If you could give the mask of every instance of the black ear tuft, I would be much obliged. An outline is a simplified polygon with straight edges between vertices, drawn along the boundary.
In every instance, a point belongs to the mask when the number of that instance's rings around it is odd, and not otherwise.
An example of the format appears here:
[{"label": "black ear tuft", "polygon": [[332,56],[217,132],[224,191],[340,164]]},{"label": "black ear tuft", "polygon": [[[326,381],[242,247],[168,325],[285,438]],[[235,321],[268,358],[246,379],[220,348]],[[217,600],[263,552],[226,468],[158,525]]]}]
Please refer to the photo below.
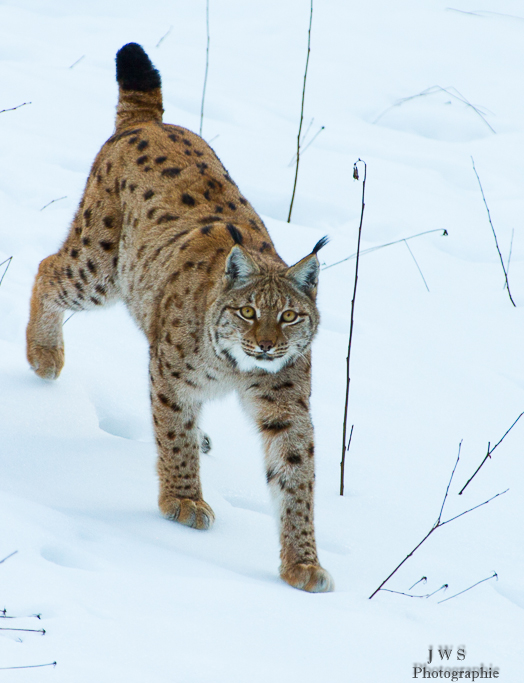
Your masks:
[{"label": "black ear tuft", "polygon": [[329,236],[325,236],[319,240],[314,247],[311,253],[315,254],[326,245],[329,241]]},{"label": "black ear tuft", "polygon": [[118,83],[123,90],[133,90],[143,92],[147,92],[161,87],[161,81],[159,73],[154,67],[146,53],[141,46],[136,43],[128,43],[117,52],[116,59],[116,78]]},{"label": "black ear tuft", "polygon": [[226,227],[234,241],[235,244],[242,245],[243,243],[243,236],[239,229],[231,223],[227,223]]}]

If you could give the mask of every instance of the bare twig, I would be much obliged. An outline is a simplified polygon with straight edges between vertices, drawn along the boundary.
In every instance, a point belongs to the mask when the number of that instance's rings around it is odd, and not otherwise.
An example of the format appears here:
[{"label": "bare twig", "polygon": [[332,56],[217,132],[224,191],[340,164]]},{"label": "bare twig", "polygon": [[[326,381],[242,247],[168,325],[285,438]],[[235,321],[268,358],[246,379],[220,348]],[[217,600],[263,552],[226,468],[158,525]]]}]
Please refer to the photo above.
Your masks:
[{"label": "bare twig", "polygon": [[14,667],[0,667],[0,670],[24,669],[31,668],[35,668],[51,666],[55,667],[57,664],[56,660],[55,662],[47,664],[35,665],[18,666]]},{"label": "bare twig", "polygon": [[[302,143],[303,143],[307,136],[307,130],[303,137],[303,139],[301,145],[301,153],[303,156],[305,152],[311,145],[318,136],[325,128],[325,126],[321,126],[319,130],[317,131],[313,137],[308,143],[308,144],[303,147],[302,148]],[[295,162],[297,157],[296,153],[288,165],[288,167],[292,166]]]},{"label": "bare twig", "polygon": [[[380,249],[404,242],[430,233],[437,232],[442,232],[442,236],[448,236],[448,233],[446,229],[431,229],[433,230],[426,231],[404,238],[380,245],[363,250],[360,251],[360,254],[363,255],[376,251]],[[321,270],[325,270],[345,262],[354,258],[358,255],[355,253],[335,263],[323,266]]]},{"label": "bare twig", "polygon": [[78,59],[74,62],[74,63],[70,65],[69,69],[71,69],[73,68],[80,62],[85,58],[85,55],[83,55]]},{"label": "bare twig", "polygon": [[353,433],[354,425],[352,425],[350,434],[348,442],[347,448],[343,450],[341,464],[340,462],[341,467],[340,482],[340,495],[343,496],[344,492],[344,481],[345,459],[346,453],[348,452],[351,444],[352,435]]},{"label": "bare twig", "polygon": [[490,450],[490,442],[488,442],[488,447],[486,455],[482,461],[479,466],[460,491],[458,495],[462,495],[463,492],[484,464],[488,458],[491,458],[491,456],[494,451],[500,444],[524,414],[523,411],[517,418],[514,422],[504,434],[497,444]]},{"label": "bare twig", "polygon": [[[509,278],[509,271],[511,260],[513,243],[514,235],[514,227],[512,230],[512,234],[510,243],[510,247],[507,264],[506,271]],[[504,289],[506,288],[507,284],[505,281],[503,288]]]},{"label": "bare twig", "polygon": [[1,632],[2,631],[10,631],[29,632],[40,633],[43,635],[47,634],[46,633],[45,629],[36,630],[34,629],[11,628],[5,627],[0,627]]},{"label": "bare twig", "polygon": [[308,39],[307,56],[304,76],[302,96],[301,109],[299,128],[297,140],[296,169],[292,195],[287,222],[291,222],[291,217],[295,195],[297,183],[300,157],[301,135],[303,120],[305,97],[307,76],[310,54],[311,32],[313,13],[313,0],[310,1],[310,19],[308,33]]},{"label": "bare twig", "polygon": [[[1,564],[19,552],[17,551],[15,551],[5,557],[1,560],[0,559],[0,564]],[[3,610],[4,612],[5,615],[5,610]]]},{"label": "bare twig", "polygon": [[422,278],[426,288],[428,292],[430,291],[426,281],[419,265],[413,253],[406,240],[404,240],[404,242],[415,263],[420,274]]},{"label": "bare twig", "polygon": [[486,119],[480,108],[472,104],[455,88],[451,86],[445,88],[438,85],[434,85],[426,89],[415,95],[402,98],[397,101],[392,105],[384,110],[373,122],[375,124],[389,111],[395,107],[400,106],[406,102],[415,99],[419,97],[423,97],[434,94],[437,92],[444,92],[451,97],[458,100],[475,111],[475,112],[490,129],[495,134],[496,132]]},{"label": "bare twig", "polygon": [[[353,172],[353,176],[357,181],[359,178],[357,164],[360,162],[364,164],[364,173],[362,190],[361,211],[360,222],[358,231],[357,250],[353,295],[351,303],[350,329],[349,333],[348,350],[346,361],[346,392],[343,421],[342,442],[342,461],[341,465],[342,469],[345,462],[345,454],[349,446],[349,442],[346,447],[347,422],[349,401],[350,381],[350,360],[354,321],[354,309],[357,289],[360,248],[362,228],[365,205],[365,188],[367,173],[367,164],[359,158],[354,164]],[[340,495],[343,495],[343,487],[341,481],[341,491]],[[343,470],[340,476],[343,477]],[[351,435],[353,430],[352,426]]]},{"label": "bare twig", "polygon": [[473,168],[478,181],[484,203],[487,211],[489,222],[491,226],[500,260],[504,273],[507,288],[509,297],[514,307],[517,307],[513,299],[510,291],[507,273],[500,250],[496,234],[491,218],[490,213],[479,176],[476,170],[474,162],[473,157],[471,157]]},{"label": "bare twig", "polygon": [[11,263],[13,256],[12,256],[0,263],[0,267],[5,264],[7,264],[1,278],[0,279],[0,285],[1,285],[9,267]]},{"label": "bare twig", "polygon": [[476,12],[462,10],[449,7],[447,7],[446,10],[455,12],[460,13],[481,17],[481,15]]},{"label": "bare twig", "polygon": [[[314,122],[314,117],[313,117],[310,122],[305,132],[302,136],[300,141],[300,145],[302,146]],[[296,152],[288,165],[288,167],[292,166],[295,163],[296,159]]]},{"label": "bare twig", "polygon": [[39,210],[42,211],[49,206],[54,203],[62,200],[68,197],[66,196],[64,196],[53,200],[45,205]]},{"label": "bare twig", "polygon": [[25,102],[21,104],[16,106],[16,107],[5,109],[0,111],[0,114],[5,112],[12,111],[16,110],[24,106],[31,104],[31,102]]},{"label": "bare twig", "polygon": [[62,324],[62,327],[75,315],[76,311],[70,314]]},{"label": "bare twig", "polygon": [[424,583],[423,584],[427,583],[427,577],[425,576],[423,576],[408,589],[411,590],[417,585],[420,583]]},{"label": "bare twig", "polygon": [[371,595],[368,599],[372,599],[383,587],[396,572],[437,529],[480,507],[490,502],[496,498],[506,493],[509,489],[499,493],[484,502],[469,509],[443,522],[441,520],[445,504],[447,499],[450,486],[459,461],[462,442],[460,441],[457,459],[451,475],[437,520],[426,535],[404,559],[399,564],[390,574]]},{"label": "bare twig", "polygon": [[170,26],[170,27],[166,33],[162,36],[156,45],[156,48],[158,48],[167,36],[171,33],[173,26]]},{"label": "bare twig", "polygon": [[401,595],[413,598],[426,598],[426,599],[431,597],[442,590],[446,591],[449,586],[448,584],[443,584],[441,587],[430,593],[422,595],[417,595],[404,592],[391,590],[383,588],[381,592],[387,592]]},{"label": "bare twig", "polygon": [[505,13],[498,12],[486,10],[466,11],[448,7],[447,10],[470,15],[476,16],[481,18],[485,18],[484,14],[485,15],[492,15],[499,16],[512,19],[516,19],[520,21],[524,21],[524,17],[521,17],[517,15],[513,15]]},{"label": "bare twig", "polygon": [[480,581],[479,581],[468,588],[443,600],[438,601],[438,605],[444,602],[454,598],[470,590],[476,586],[484,582],[492,579],[496,578],[498,582],[498,576],[496,572],[493,572],[493,575],[490,576]]},{"label": "bare twig", "polygon": [[206,28],[207,34],[206,57],[206,64],[204,82],[203,89],[201,106],[200,129],[199,133],[201,137],[202,135],[204,110],[205,97],[207,82],[209,62],[209,48],[210,42],[209,19],[209,0],[206,0]]}]

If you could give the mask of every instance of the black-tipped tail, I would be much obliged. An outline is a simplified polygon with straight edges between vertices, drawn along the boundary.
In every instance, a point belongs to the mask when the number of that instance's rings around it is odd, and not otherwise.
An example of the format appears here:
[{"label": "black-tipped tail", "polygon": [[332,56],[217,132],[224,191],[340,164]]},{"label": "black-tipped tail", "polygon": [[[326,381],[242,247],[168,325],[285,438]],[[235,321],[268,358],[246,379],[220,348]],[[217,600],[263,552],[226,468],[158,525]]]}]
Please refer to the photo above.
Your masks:
[{"label": "black-tipped tail", "polygon": [[329,236],[325,236],[319,240],[314,247],[311,253],[315,254],[326,245],[329,241]]},{"label": "black-tipped tail", "polygon": [[155,69],[151,61],[146,53],[141,46],[135,43],[129,43],[122,47],[118,52],[116,56],[116,78],[118,83],[123,90],[132,91],[147,92],[161,87],[161,80],[159,72]]}]

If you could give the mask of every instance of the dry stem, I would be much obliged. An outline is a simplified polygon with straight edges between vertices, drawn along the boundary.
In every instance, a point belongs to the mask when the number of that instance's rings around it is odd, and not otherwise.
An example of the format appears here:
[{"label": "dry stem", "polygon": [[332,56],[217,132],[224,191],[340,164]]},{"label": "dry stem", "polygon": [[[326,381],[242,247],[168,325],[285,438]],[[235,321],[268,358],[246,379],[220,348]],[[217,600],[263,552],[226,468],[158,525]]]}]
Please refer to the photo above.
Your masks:
[{"label": "dry stem", "polygon": [[300,120],[297,138],[296,170],[292,195],[287,222],[290,223],[297,183],[299,167],[300,155],[301,132],[303,123],[303,119],[305,98],[307,76],[310,53],[311,32],[313,13],[313,0],[311,0],[310,7],[310,19],[308,33],[308,42],[307,55],[304,78],[303,85]]}]

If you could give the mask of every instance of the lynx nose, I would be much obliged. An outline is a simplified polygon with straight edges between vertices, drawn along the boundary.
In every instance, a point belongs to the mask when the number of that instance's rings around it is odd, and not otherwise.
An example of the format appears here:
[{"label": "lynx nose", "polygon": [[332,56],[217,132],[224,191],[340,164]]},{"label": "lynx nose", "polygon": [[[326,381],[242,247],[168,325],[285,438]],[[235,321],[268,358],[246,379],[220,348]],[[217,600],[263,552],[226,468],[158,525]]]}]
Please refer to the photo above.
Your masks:
[{"label": "lynx nose", "polygon": [[260,349],[264,352],[268,352],[269,351],[274,347],[274,343],[270,340],[263,340],[258,342],[258,345]]}]

